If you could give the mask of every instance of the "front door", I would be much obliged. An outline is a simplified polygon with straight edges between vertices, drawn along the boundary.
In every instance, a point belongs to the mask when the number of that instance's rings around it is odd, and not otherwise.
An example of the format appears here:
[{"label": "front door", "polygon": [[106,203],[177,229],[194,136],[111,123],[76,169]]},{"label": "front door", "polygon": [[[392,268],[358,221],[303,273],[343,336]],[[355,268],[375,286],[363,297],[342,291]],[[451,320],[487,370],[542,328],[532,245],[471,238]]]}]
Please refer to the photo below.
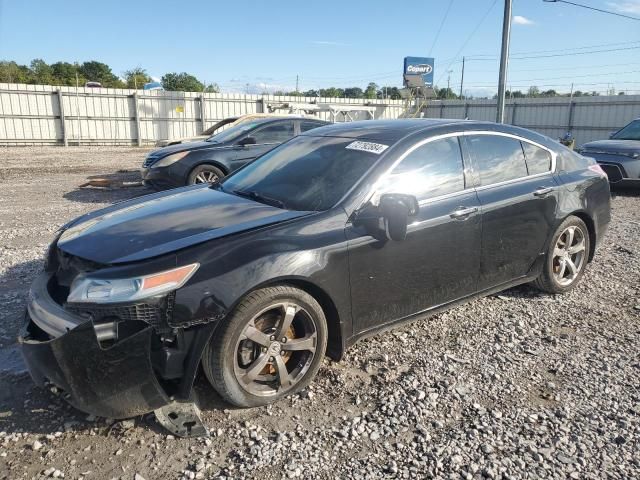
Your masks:
[{"label": "front door", "polygon": [[405,241],[376,240],[357,220],[347,226],[354,334],[360,333],[424,310],[475,293],[479,268],[481,229],[481,217],[479,203],[475,191],[465,185],[463,161],[458,136],[424,140],[411,148],[406,156],[381,183],[385,185],[378,193],[400,193],[416,195],[421,207],[409,228]]},{"label": "front door", "polygon": [[525,276],[530,270],[538,257],[544,253],[545,243],[554,225],[557,205],[557,185],[552,173],[552,156],[548,150],[512,136],[469,132],[465,137],[478,177],[478,195],[482,208],[483,231],[479,283],[479,290],[489,289]]}]

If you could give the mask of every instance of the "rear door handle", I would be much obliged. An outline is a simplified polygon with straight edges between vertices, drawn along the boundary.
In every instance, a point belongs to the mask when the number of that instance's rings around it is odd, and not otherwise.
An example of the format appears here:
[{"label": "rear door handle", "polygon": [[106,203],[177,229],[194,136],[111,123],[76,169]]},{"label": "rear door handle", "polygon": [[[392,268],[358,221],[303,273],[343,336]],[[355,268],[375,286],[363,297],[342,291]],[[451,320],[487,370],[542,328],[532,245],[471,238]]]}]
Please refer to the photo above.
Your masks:
[{"label": "rear door handle", "polygon": [[553,192],[555,190],[551,187],[545,187],[547,188],[540,187],[542,188],[539,188],[533,192],[533,195],[537,197],[543,197]]},{"label": "rear door handle", "polygon": [[465,219],[472,214],[477,212],[479,208],[475,207],[467,207],[469,208],[462,207],[458,207],[458,209],[457,209],[451,213],[450,212],[450,217],[456,219]]}]

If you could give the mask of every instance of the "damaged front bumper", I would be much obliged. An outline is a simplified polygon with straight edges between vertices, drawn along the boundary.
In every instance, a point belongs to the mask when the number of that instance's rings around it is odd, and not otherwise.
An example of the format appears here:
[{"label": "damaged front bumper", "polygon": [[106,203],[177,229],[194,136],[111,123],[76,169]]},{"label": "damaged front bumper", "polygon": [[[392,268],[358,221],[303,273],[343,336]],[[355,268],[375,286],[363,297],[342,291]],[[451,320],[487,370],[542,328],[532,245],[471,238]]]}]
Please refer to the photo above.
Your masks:
[{"label": "damaged front bumper", "polygon": [[[19,338],[25,360],[32,377],[37,384],[42,386],[49,381],[64,391],[69,402],[78,409],[97,416],[118,419],[131,417],[162,409],[162,413],[157,416],[160,422],[176,434],[184,436],[207,433],[199,420],[197,407],[193,406],[193,412],[185,414],[184,402],[176,404],[167,394],[159,382],[151,363],[151,347],[153,328],[141,321],[129,322],[127,335],[123,338],[105,344],[103,340],[111,335],[91,321],[67,312],[50,297],[47,290],[48,276],[42,275],[33,283],[27,308],[25,323]],[[164,423],[160,417],[172,420]],[[185,426],[180,419],[187,418]]]}]

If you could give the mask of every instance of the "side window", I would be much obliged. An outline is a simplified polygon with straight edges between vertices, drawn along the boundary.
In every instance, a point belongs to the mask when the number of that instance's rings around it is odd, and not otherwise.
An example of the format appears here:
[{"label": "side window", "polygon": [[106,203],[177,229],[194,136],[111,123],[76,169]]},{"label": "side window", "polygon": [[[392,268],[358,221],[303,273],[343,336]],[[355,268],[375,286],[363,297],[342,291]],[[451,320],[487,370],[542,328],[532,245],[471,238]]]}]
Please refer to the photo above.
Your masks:
[{"label": "side window", "polygon": [[549,172],[551,169],[551,155],[548,151],[529,143],[525,142],[521,142],[525,155],[526,163],[529,175],[532,175]]},{"label": "side window", "polygon": [[464,181],[463,164],[460,146],[457,137],[449,137],[427,143],[415,149],[397,165],[391,173],[389,184],[384,190],[390,193],[405,193],[414,195],[420,200],[426,199],[463,190],[465,186]]},{"label": "side window", "polygon": [[315,122],[307,121],[302,121],[300,127],[301,132],[305,132],[321,126],[323,126],[323,124]]},{"label": "side window", "polygon": [[522,148],[520,141],[509,137],[494,135],[471,135],[467,137],[477,165],[481,186],[494,184],[527,176],[527,169]]},{"label": "side window", "polygon": [[294,135],[293,122],[281,122],[263,128],[249,135],[255,138],[257,144],[276,143],[281,143],[293,137]]}]

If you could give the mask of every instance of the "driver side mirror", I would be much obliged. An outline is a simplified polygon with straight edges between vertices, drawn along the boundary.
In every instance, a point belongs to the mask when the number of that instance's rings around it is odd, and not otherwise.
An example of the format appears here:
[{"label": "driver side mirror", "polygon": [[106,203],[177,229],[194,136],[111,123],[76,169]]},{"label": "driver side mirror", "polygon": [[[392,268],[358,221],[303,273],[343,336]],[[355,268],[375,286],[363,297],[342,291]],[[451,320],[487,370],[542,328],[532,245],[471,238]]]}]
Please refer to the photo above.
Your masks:
[{"label": "driver side mirror", "polygon": [[405,240],[407,233],[407,228],[411,217],[417,215],[419,208],[419,204],[415,196],[403,194],[394,194],[390,193],[381,195],[379,203],[379,210],[381,215],[386,236],[389,240],[400,241]]},{"label": "driver side mirror", "polygon": [[257,144],[255,137],[248,136],[237,142],[237,145],[244,146]]}]

